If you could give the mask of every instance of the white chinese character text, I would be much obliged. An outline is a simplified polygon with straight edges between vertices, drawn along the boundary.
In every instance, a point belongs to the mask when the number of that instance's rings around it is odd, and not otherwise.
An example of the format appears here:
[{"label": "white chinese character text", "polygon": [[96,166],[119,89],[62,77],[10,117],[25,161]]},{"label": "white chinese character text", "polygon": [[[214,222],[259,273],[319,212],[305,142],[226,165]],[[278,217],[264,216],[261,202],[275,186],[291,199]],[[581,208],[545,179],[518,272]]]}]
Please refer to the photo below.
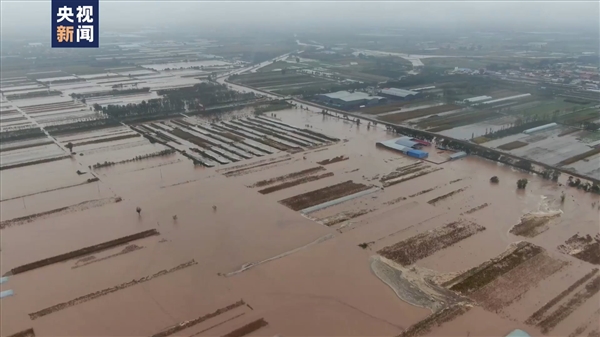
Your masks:
[{"label": "white chinese character text", "polygon": [[93,21],[93,7],[91,6],[79,6],[76,8],[77,12],[77,18],[79,23],[86,23],[84,22],[92,23]]},{"label": "white chinese character text", "polygon": [[66,19],[68,21],[72,23],[74,22],[72,18],[70,18],[74,15],[72,11],[72,8],[65,6],[61,7],[60,8],[59,6],[57,15],[59,18],[57,19],[57,23],[59,23]]},{"label": "white chinese character text", "polygon": [[79,42],[82,40],[86,40],[91,43],[92,42],[93,42],[94,35],[93,28],[95,28],[91,25],[79,25],[77,31],[77,42]]}]

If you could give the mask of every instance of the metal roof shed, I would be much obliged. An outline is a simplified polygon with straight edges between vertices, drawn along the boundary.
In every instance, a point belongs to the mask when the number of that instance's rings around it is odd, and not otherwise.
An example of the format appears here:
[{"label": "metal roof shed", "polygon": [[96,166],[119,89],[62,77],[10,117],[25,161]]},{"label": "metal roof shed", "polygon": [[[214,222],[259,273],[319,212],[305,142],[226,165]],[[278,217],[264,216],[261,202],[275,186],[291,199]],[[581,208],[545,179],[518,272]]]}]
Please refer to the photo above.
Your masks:
[{"label": "metal roof shed", "polygon": [[505,336],[508,337],[530,337],[530,335],[526,332],[522,330],[518,329],[514,330],[507,335]]},{"label": "metal roof shed", "polygon": [[428,153],[424,151],[412,149],[407,152],[407,155],[412,157],[419,158],[419,159],[426,158],[428,157]]},{"label": "metal roof shed", "polygon": [[420,93],[414,91],[396,88],[384,88],[386,89],[382,89],[380,93],[382,94],[399,97],[405,98],[410,96],[414,96]]},{"label": "metal roof shed", "polygon": [[395,144],[411,148],[420,143],[418,143],[413,141],[408,137],[405,137],[395,140]]},{"label": "metal roof shed", "polygon": [[454,160],[466,157],[467,155],[467,153],[463,151],[459,151],[461,152],[457,152],[450,155],[450,159],[453,160]]},{"label": "metal roof shed", "polygon": [[405,154],[412,148],[404,146],[395,143],[394,140],[389,140],[387,141],[377,142],[376,144],[401,152]]}]

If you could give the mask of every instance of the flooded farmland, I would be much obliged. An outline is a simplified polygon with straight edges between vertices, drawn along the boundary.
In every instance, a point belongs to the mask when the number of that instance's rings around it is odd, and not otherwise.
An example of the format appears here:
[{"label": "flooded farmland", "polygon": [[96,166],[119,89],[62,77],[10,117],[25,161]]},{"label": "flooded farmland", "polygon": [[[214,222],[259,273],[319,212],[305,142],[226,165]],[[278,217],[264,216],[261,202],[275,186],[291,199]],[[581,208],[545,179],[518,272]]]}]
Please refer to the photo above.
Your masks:
[{"label": "flooded farmland", "polygon": [[[473,156],[451,161],[448,153],[427,145],[422,148],[438,160],[421,160],[375,146],[376,142],[399,137],[382,126],[370,126],[301,109],[289,109],[257,116],[234,113],[218,121],[186,116],[129,125],[112,125],[99,129],[52,133],[13,146],[21,147],[1,154],[37,148],[27,145],[45,144],[58,150],[15,152],[14,163],[51,158],[60,152],[65,158],[2,170],[2,273],[34,264],[35,268],[9,276],[0,288],[14,293],[2,299],[3,336],[33,328],[36,336],[123,335],[137,336],[350,335],[380,336],[505,335],[518,328],[534,335],[586,336],[597,329],[600,316],[598,287],[598,196],[566,185],[566,176],[554,182]],[[517,189],[517,179],[528,178],[526,189]],[[47,109],[72,109],[57,103]],[[500,180],[496,185],[489,182],[493,175]],[[71,143],[73,155],[64,150]]]}]

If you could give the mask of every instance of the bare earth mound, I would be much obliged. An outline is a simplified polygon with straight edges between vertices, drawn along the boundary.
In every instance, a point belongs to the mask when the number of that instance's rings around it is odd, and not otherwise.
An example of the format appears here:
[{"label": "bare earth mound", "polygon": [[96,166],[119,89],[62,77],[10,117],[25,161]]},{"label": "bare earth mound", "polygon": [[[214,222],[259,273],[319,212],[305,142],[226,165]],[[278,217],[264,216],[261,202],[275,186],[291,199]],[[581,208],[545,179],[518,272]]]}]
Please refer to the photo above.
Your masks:
[{"label": "bare earth mound", "polygon": [[389,260],[379,256],[375,256],[371,258],[371,269],[376,276],[393,289],[397,296],[404,301],[412,305],[429,309],[434,313],[450,305],[469,302],[469,300],[433,282],[432,278],[440,276],[427,269],[422,269],[417,267],[405,268]]},{"label": "bare earth mound", "polygon": [[530,214],[526,215],[521,218],[520,223],[511,228],[509,232],[512,234],[531,238],[536,236],[541,233],[549,229],[548,225],[552,219],[559,217],[560,213],[556,214],[550,215],[538,215]]}]

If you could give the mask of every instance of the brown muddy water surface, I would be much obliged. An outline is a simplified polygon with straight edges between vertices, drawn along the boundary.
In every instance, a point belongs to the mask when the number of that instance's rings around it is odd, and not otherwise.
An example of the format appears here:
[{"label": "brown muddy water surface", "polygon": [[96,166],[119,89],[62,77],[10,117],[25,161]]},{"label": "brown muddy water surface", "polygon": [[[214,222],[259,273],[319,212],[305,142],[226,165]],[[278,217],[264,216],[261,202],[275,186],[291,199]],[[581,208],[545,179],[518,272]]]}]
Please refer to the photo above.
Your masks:
[{"label": "brown muddy water surface", "polygon": [[[399,137],[378,126],[368,126],[297,109],[276,112],[276,118],[265,124],[257,120],[185,129],[196,138],[218,142],[214,155],[206,144],[204,151],[214,157],[230,148],[232,153],[252,154],[252,149],[269,147],[259,144],[260,133],[291,125],[340,140],[305,146],[315,140],[310,132],[291,133],[282,142],[290,149],[241,158],[230,155],[232,163],[211,167],[194,166],[184,152],[96,169],[88,167],[102,161],[120,161],[163,150],[169,146],[183,152],[184,146],[151,144],[138,137],[81,146],[82,156],[2,172],[2,222],[27,216],[29,220],[1,228],[2,274],[16,267],[155,228],[160,233],[9,277],[0,289],[14,291],[14,295],[2,299],[2,337],[32,328],[37,336],[292,336],[502,336],[519,327],[532,335],[586,336],[598,330],[600,281],[595,271],[598,257],[591,252],[598,242],[599,197],[474,157],[440,163],[424,162],[376,147],[375,142]],[[233,149],[225,138],[211,138],[203,133],[214,129],[246,135],[252,140]],[[86,201],[118,199],[95,207],[73,207]],[[528,177],[527,190],[516,190],[517,179]],[[183,126],[166,121],[158,127],[170,131]],[[491,176],[499,176],[500,184],[489,184]],[[277,141],[279,135],[272,133],[269,142]],[[86,182],[96,176],[100,181]]]}]

